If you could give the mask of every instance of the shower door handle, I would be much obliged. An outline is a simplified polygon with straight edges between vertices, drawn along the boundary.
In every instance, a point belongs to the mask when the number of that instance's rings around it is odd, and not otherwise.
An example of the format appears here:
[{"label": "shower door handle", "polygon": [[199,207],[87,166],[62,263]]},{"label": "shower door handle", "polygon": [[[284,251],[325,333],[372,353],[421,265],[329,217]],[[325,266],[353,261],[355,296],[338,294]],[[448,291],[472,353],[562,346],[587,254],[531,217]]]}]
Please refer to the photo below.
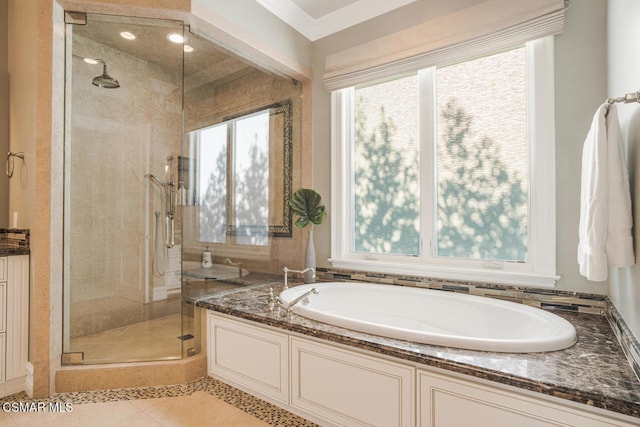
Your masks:
[{"label": "shower door handle", "polygon": [[174,220],[172,215],[166,214],[165,217],[165,229],[166,233],[165,234],[166,238],[165,245],[167,248],[171,248],[175,245],[174,224]]}]

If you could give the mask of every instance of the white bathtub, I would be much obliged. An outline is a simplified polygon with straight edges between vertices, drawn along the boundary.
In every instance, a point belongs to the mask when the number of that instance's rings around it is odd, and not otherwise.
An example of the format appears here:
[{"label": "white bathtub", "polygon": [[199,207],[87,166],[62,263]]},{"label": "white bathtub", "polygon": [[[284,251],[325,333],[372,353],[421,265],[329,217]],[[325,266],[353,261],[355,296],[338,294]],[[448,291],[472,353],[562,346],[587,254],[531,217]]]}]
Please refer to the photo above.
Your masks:
[{"label": "white bathtub", "polygon": [[286,304],[314,287],[319,291],[293,306],[292,311],[307,318],[357,331],[415,342],[473,350],[520,353],[554,351],[572,346],[577,340],[575,328],[568,321],[550,312],[520,304],[484,297],[417,288],[361,283],[344,283],[332,282],[296,286],[282,292],[279,298]]}]

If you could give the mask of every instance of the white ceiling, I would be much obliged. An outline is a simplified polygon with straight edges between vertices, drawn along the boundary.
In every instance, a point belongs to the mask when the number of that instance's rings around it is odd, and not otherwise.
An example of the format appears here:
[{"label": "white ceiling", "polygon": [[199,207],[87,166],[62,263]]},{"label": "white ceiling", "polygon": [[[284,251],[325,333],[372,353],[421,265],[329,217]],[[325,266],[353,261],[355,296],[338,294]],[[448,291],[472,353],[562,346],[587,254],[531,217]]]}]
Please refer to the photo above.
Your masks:
[{"label": "white ceiling", "polygon": [[261,5],[312,41],[316,40],[378,16],[417,0],[255,0]]}]

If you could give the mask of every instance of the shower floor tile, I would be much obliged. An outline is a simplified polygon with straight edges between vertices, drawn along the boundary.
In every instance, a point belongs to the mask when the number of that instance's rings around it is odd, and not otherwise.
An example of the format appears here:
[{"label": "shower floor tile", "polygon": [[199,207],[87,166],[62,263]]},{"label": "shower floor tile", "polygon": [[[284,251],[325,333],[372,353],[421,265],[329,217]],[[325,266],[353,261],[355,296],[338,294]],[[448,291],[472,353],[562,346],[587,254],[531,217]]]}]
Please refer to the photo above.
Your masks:
[{"label": "shower floor tile", "polygon": [[124,362],[133,361],[161,360],[181,357],[183,340],[179,339],[182,335],[180,317],[179,313],[171,315],[116,328],[99,333],[71,339],[69,352],[84,352],[84,363]]}]

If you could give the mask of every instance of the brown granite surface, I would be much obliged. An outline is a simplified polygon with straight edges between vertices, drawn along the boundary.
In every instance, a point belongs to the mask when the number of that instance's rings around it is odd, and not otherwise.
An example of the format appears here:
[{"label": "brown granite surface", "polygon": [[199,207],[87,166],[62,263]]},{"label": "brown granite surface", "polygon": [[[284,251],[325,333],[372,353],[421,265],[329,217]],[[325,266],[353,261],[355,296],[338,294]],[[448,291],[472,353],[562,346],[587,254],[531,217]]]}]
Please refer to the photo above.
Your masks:
[{"label": "brown granite surface", "polygon": [[30,253],[29,243],[30,239],[30,234],[29,229],[10,229],[0,228],[0,257],[19,255],[29,255]]},{"label": "brown granite surface", "polygon": [[194,302],[200,307],[302,334],[418,363],[480,378],[581,403],[635,417],[640,418],[640,383],[631,368],[605,316],[557,310],[553,311],[571,322],[577,330],[578,342],[570,348],[556,352],[518,354],[475,351],[414,343],[357,332],[306,319],[294,314],[289,318],[281,317],[277,311],[269,311],[268,290],[271,285],[277,294],[281,289],[282,282],[263,285],[254,284],[204,297]]},{"label": "brown granite surface", "polygon": [[28,255],[31,253],[30,252],[28,248],[12,247],[1,247],[0,245],[0,257],[14,256],[21,255]]}]

